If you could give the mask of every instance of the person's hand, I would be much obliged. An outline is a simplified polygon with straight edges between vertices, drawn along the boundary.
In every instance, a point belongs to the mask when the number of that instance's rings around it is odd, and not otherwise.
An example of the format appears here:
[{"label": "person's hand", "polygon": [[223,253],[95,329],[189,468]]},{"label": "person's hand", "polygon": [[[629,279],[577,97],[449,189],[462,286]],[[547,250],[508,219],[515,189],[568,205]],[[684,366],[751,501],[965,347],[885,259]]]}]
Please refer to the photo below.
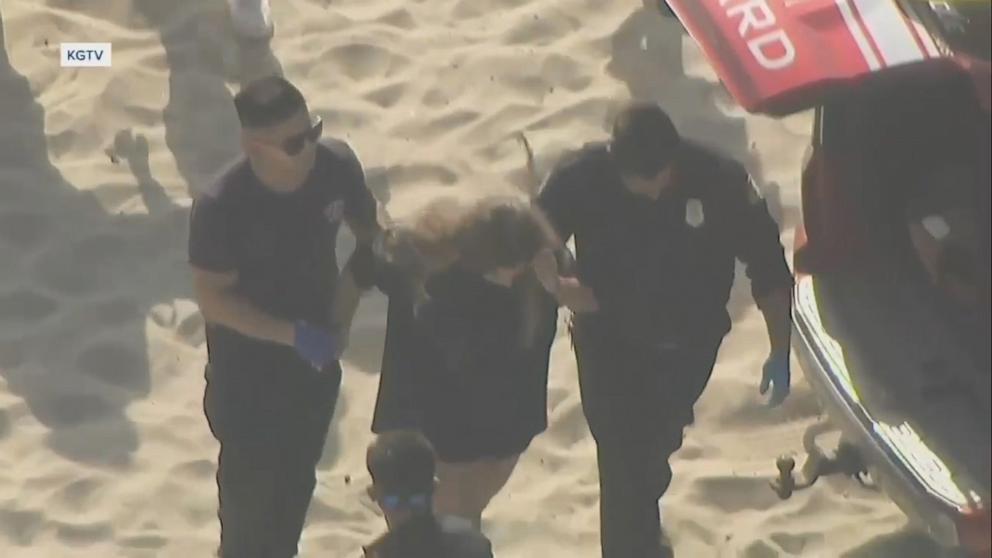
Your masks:
[{"label": "person's hand", "polygon": [[599,311],[599,304],[592,289],[581,284],[578,279],[571,277],[566,277],[561,279],[558,289],[558,300],[565,306],[577,313],[587,313]]},{"label": "person's hand", "polygon": [[765,395],[771,387],[771,396],[769,402],[770,406],[776,406],[782,403],[790,393],[791,375],[790,360],[788,351],[779,351],[771,354],[766,361],[763,367],[763,374],[759,390],[762,395]]},{"label": "person's hand", "polygon": [[302,321],[295,324],[294,335],[294,347],[301,358],[309,363],[317,370],[321,370],[329,363],[339,357],[342,348],[339,340],[330,332]]}]

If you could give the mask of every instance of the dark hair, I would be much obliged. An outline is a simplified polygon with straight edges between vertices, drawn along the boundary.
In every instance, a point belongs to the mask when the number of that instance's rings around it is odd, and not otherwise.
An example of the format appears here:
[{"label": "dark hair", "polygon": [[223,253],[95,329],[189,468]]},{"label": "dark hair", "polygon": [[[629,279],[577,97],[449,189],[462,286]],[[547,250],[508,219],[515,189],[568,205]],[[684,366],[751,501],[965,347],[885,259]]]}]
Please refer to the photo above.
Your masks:
[{"label": "dark hair", "polygon": [[377,491],[381,494],[396,497],[407,498],[415,496],[429,496],[433,493],[435,473],[435,454],[430,442],[421,434],[411,431],[397,431],[381,434],[370,446],[367,453],[367,467]]},{"label": "dark hair", "polygon": [[282,122],[303,110],[307,110],[307,104],[300,90],[282,76],[269,76],[249,83],[235,95],[234,102],[240,123],[244,128],[261,128],[271,126]]},{"label": "dark hair", "polygon": [[651,179],[667,168],[674,158],[681,144],[680,135],[667,113],[656,103],[634,102],[625,107],[614,120],[610,151],[621,173],[625,175]]}]

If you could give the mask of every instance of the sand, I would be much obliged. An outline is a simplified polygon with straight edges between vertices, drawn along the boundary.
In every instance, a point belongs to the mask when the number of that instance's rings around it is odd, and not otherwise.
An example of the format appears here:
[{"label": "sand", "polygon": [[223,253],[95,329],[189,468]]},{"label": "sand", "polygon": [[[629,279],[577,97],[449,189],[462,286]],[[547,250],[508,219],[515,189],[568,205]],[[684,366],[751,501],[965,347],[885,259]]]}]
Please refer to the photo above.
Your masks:
[{"label": "sand", "polygon": [[[0,557],[209,557],[218,539],[214,470],[217,447],[202,415],[204,336],[184,260],[189,201],[239,149],[231,95],[240,74],[265,69],[257,48],[240,66],[221,0],[1,0],[0,5],[0,451]],[[746,115],[731,102],[702,56],[677,27],[633,0],[430,0],[272,0],[276,32],[271,48],[287,75],[301,87],[331,134],[345,137],[363,158],[375,193],[394,217],[408,214],[434,194],[494,191],[525,186],[524,157],[512,134],[526,129],[544,173],[563,148],[604,136],[604,125],[620,103],[631,97],[663,101],[686,134],[708,141],[747,162],[764,187],[790,246],[797,215],[797,178],[811,121],[809,114],[778,121]],[[817,420],[818,404],[799,373],[791,400],[771,411],[757,394],[759,371],[767,346],[763,324],[741,280],[731,304],[735,325],[722,350],[713,380],[698,406],[698,420],[673,464],[677,477],[662,509],[681,557],[930,557],[931,548],[905,529],[905,519],[891,503],[842,480],[828,481],[781,503],[766,486],[778,453],[798,450],[803,429]],[[538,438],[484,520],[499,557],[598,557],[598,495],[594,447],[580,409],[573,356],[563,333],[553,352],[548,432]],[[374,293],[363,302],[344,364],[346,375],[303,541],[305,557],[352,557],[383,525],[363,493],[368,479],[363,466],[383,340],[385,299]],[[111,41],[114,48],[112,69],[66,69],[58,66],[58,43],[65,41]]]}]

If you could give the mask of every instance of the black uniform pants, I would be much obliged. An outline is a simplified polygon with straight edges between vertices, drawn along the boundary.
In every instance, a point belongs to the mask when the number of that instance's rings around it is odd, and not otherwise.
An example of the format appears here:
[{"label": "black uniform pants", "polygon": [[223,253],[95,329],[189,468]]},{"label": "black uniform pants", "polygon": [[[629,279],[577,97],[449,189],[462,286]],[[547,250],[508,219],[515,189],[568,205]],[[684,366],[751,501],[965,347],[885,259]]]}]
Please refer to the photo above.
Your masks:
[{"label": "black uniform pants", "polygon": [[[220,443],[217,476],[221,538],[218,554],[221,558],[291,558],[297,555],[299,540],[316,483],[315,470],[321,456],[340,386],[341,370],[335,363],[327,368],[310,393],[304,394],[298,389],[279,389],[277,375],[300,372],[291,365],[281,370],[271,370],[276,386],[261,386],[251,391],[256,395],[235,397],[225,391],[231,379],[214,382],[208,379],[203,406],[212,432]],[[258,402],[267,392],[270,397],[284,400],[270,405]],[[245,379],[259,377],[255,374],[244,374]]]},{"label": "black uniform pants", "polygon": [[596,444],[600,482],[600,521],[602,558],[659,558],[671,556],[671,550],[663,546],[658,504],[673,479],[668,458],[682,446],[684,428],[694,422],[693,406],[705,388],[714,366],[722,336],[711,336],[692,345],[670,348],[625,342],[612,333],[604,336],[605,328],[591,327],[578,322],[572,332],[578,368],[583,409]]}]

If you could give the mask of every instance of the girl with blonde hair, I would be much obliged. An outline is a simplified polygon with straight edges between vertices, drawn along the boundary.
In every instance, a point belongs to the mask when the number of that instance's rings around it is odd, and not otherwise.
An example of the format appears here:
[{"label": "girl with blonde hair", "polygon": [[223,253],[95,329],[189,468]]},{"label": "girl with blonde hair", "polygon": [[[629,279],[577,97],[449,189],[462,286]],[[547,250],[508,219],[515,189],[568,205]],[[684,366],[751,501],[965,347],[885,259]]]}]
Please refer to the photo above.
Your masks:
[{"label": "girl with blonde hair", "polygon": [[432,203],[409,224],[388,230],[377,249],[385,264],[379,285],[390,297],[381,379],[373,425],[374,433],[406,429],[418,429],[430,440],[438,455],[438,485],[434,501],[438,514],[459,516],[480,527],[482,511],[508,480],[521,453],[547,425],[546,410],[547,379],[550,348],[555,335],[558,303],[548,290],[554,291],[553,281],[540,282],[538,270],[547,270],[555,248],[560,245],[541,211],[527,201],[508,198],[486,198],[466,205],[445,200]]}]

